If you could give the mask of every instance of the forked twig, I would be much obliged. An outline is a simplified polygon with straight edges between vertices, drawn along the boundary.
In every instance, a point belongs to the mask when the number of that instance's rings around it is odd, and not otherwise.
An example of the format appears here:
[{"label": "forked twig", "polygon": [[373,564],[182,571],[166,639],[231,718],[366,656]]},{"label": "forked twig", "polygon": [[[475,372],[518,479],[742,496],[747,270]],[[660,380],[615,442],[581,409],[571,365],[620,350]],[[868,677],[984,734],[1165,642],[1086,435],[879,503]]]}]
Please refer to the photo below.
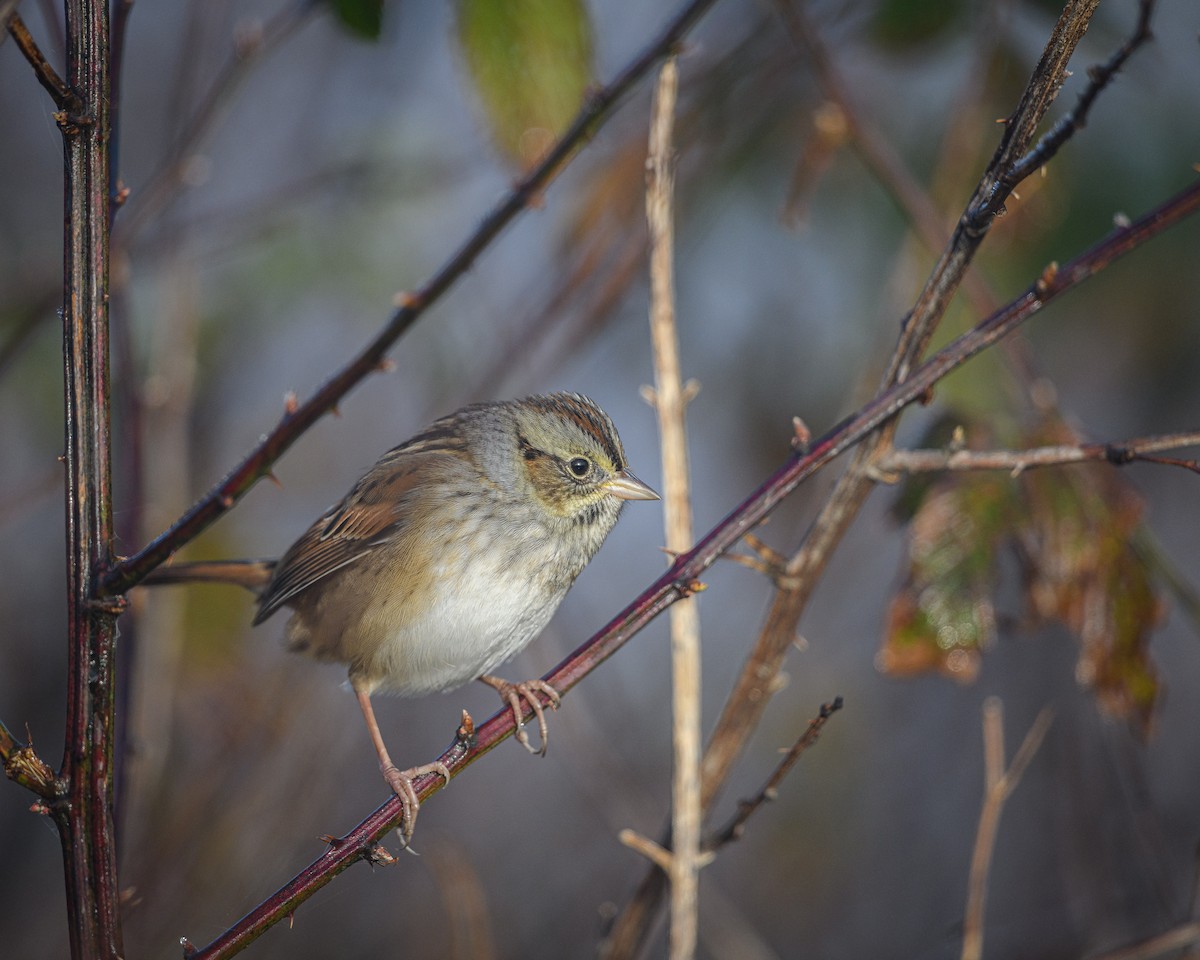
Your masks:
[{"label": "forked twig", "polygon": [[1039,713],[1012,761],[1006,770],[1003,725],[1003,706],[998,697],[988,697],[983,706],[983,730],[985,765],[985,792],[971,860],[961,960],[981,960],[983,944],[983,923],[989,873],[1003,807],[1039,748],[1053,719],[1053,711],[1047,708]]}]

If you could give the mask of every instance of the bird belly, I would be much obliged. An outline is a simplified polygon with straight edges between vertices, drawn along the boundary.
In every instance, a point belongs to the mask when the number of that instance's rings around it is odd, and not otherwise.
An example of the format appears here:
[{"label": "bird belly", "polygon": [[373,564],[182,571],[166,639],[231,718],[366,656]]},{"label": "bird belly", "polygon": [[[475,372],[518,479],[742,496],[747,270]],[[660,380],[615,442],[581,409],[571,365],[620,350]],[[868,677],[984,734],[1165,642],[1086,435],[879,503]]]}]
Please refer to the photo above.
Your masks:
[{"label": "bird belly", "polygon": [[542,631],[559,603],[563,594],[551,595],[528,584],[509,583],[506,590],[498,590],[494,581],[487,588],[442,590],[424,614],[400,627],[380,624],[384,636],[367,670],[378,691],[412,695],[453,689],[486,674],[518,653]]},{"label": "bird belly", "polygon": [[569,587],[576,571],[562,577],[561,559],[513,541],[510,549],[475,551],[446,546],[424,575],[414,577],[411,565],[388,562],[383,558],[337,575],[341,582],[297,603],[287,630],[289,645],[319,659],[347,663],[352,683],[371,692],[388,692],[409,696],[453,689],[487,673],[519,652],[543,630]]}]

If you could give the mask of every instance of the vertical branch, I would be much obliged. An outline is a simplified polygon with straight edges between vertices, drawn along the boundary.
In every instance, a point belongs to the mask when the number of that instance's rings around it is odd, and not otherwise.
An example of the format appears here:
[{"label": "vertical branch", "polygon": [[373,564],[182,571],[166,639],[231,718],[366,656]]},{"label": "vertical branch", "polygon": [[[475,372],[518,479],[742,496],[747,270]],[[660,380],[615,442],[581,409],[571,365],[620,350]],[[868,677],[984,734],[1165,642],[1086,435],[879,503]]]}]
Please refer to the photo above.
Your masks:
[{"label": "vertical branch", "polygon": [[969,872],[968,891],[961,960],[981,960],[983,948],[983,923],[987,891],[987,883],[1001,815],[1005,802],[1017,785],[1026,768],[1039,748],[1052,720],[1050,709],[1040,711],[1012,762],[1006,771],[1003,729],[1003,704],[997,697],[988,697],[983,706],[983,726],[985,773],[985,792]]},{"label": "vertical branch", "polygon": [[64,795],[53,807],[63,846],[72,955],[76,957],[120,957],[123,951],[118,909],[112,812],[112,760],[114,713],[112,672],[116,606],[96,604],[94,587],[112,557],[108,355],[109,123],[108,0],[71,0],[67,4],[67,82],[80,99],[81,113],[65,111],[58,117],[64,135],[66,228],[64,243],[64,353],[69,662],[68,712],[63,763],[59,775]]},{"label": "vertical branch", "polygon": [[[673,56],[662,67],[653,111],[647,172],[647,216],[650,232],[651,311],[650,323],[655,370],[654,397],[662,441],[666,547],[675,554],[691,549],[693,540],[686,444],[685,409],[688,399],[682,382],[674,310],[672,202],[673,183],[672,134],[677,86],[677,64]],[[701,742],[699,615],[694,600],[686,598],[672,607],[670,615],[673,686],[673,744],[674,750],[672,824],[670,957],[674,960],[689,960],[696,949],[701,814],[699,769]]]}]

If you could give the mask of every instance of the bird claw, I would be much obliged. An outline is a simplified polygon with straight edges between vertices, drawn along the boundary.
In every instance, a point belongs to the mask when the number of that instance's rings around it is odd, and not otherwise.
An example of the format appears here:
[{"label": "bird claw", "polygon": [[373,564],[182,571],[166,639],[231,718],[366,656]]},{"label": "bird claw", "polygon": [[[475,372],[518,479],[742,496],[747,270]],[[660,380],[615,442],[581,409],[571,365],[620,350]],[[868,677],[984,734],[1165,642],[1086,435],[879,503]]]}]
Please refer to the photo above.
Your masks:
[{"label": "bird claw", "polygon": [[400,799],[403,809],[401,825],[401,835],[404,846],[408,849],[415,828],[415,824],[420,808],[420,801],[412,782],[417,777],[430,773],[436,773],[444,779],[446,786],[451,782],[451,775],[448,767],[439,761],[401,771],[392,763],[381,767],[382,775],[395,795]]},{"label": "bird claw", "polygon": [[[545,756],[548,742],[548,727],[545,716],[543,704],[537,694],[542,693],[548,698],[550,707],[556,710],[561,702],[560,695],[551,685],[542,680],[538,679],[514,683],[495,677],[485,675],[479,679],[495,689],[512,710],[516,725],[515,738],[530,754]],[[530,706],[536,718],[541,741],[540,748],[534,748],[524,727],[522,699]]]}]

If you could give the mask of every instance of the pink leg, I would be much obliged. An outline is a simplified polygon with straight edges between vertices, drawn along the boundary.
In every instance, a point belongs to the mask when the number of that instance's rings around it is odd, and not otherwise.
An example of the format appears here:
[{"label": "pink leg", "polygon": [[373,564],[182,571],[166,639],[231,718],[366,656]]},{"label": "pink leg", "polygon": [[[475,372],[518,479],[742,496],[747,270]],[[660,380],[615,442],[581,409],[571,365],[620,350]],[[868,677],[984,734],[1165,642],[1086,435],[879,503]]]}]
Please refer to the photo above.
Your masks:
[{"label": "pink leg", "polygon": [[401,800],[404,811],[401,832],[406,846],[411,839],[420,807],[420,802],[412,783],[413,779],[428,773],[436,773],[443,777],[447,786],[451,779],[450,771],[444,763],[436,762],[402,771],[397,768],[390,758],[377,723],[370,700],[370,693],[366,688],[355,684],[354,689],[377,754],[382,775],[397,797]]}]

